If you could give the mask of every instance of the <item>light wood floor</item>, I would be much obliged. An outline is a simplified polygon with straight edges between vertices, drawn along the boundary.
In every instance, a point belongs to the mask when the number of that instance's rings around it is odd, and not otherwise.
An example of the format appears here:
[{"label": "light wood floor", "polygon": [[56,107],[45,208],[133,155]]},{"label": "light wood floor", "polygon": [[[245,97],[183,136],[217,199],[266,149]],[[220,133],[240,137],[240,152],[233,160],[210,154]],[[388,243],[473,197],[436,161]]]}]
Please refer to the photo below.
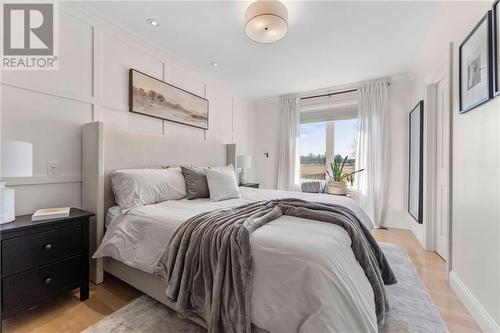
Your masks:
[{"label": "light wood floor", "polygon": [[[79,332],[89,326],[140,296],[140,292],[117,279],[107,275],[104,283],[97,286],[91,285],[90,299],[82,303],[78,299],[78,291],[62,295],[49,304],[17,316],[2,321],[3,332],[36,332],[40,333]],[[401,245],[406,248],[408,253],[446,324],[450,332],[470,333],[481,332],[464,307],[448,285],[445,270],[445,263],[437,254],[425,251],[420,245],[410,231],[404,230],[390,229],[392,230],[377,230],[373,233],[379,241]]]}]

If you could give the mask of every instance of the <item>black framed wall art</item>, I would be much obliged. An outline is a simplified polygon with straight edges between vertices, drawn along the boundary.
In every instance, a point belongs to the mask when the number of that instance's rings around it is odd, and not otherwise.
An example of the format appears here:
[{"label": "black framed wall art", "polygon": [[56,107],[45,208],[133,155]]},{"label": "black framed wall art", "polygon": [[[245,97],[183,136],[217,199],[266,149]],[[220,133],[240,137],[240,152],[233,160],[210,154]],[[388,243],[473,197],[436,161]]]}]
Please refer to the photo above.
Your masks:
[{"label": "black framed wall art", "polygon": [[409,115],[409,173],[408,196],[408,212],[415,220],[417,222],[421,224],[423,223],[423,166],[423,140],[424,102],[420,101],[411,111]]},{"label": "black framed wall art", "polygon": [[500,4],[500,0],[496,0],[493,5],[493,15],[492,19],[493,29],[493,54],[494,62],[493,66],[494,76],[494,95],[500,95],[500,15],[499,10]]},{"label": "black framed wall art", "polygon": [[492,31],[491,27],[492,23],[492,14],[489,10],[488,12],[473,29],[460,46],[459,51],[459,86],[460,111],[461,113],[469,111],[487,101],[493,97],[493,61]]},{"label": "black framed wall art", "polygon": [[129,111],[174,122],[196,127],[204,129],[208,129],[209,117],[209,101],[204,98],[155,78],[139,71],[130,68],[129,73]]}]

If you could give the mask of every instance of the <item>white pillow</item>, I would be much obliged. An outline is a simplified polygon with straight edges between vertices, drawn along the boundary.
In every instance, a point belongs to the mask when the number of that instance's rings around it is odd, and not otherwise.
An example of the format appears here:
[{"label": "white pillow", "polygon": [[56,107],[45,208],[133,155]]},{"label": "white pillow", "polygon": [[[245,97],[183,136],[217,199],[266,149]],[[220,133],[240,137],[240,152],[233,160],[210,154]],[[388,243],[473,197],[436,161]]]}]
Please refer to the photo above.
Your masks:
[{"label": "white pillow", "polygon": [[234,169],[224,169],[220,170],[216,169],[207,169],[206,172],[207,181],[209,189],[211,201],[218,201],[237,198],[241,197],[235,175]]},{"label": "white pillow", "polygon": [[168,200],[177,200],[186,197],[186,187],[185,180],[180,168],[169,168],[167,169],[127,169],[114,171],[110,173],[112,185],[116,201],[124,214],[133,208],[156,203]]},{"label": "white pillow", "polygon": [[224,166],[208,167],[208,169],[219,170],[230,170],[234,173],[237,183],[238,181],[238,174],[235,169],[233,165],[234,164],[231,164]]}]

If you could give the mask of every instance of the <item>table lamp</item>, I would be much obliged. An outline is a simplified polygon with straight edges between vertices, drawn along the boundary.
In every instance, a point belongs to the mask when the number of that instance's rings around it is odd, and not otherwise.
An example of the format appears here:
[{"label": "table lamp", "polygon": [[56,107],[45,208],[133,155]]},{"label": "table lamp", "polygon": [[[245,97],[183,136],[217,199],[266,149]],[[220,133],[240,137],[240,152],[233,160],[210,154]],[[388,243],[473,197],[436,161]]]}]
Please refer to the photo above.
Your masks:
[{"label": "table lamp", "polygon": [[245,155],[239,155],[237,158],[237,167],[242,169],[239,176],[240,184],[246,184],[247,182],[247,169],[252,167],[251,166],[251,156]]},{"label": "table lamp", "polygon": [[14,189],[5,186],[5,181],[1,179],[8,177],[31,177],[33,173],[33,144],[28,142],[6,140],[2,140],[1,149],[1,162],[0,185],[0,223],[7,223],[15,220],[15,193]]}]

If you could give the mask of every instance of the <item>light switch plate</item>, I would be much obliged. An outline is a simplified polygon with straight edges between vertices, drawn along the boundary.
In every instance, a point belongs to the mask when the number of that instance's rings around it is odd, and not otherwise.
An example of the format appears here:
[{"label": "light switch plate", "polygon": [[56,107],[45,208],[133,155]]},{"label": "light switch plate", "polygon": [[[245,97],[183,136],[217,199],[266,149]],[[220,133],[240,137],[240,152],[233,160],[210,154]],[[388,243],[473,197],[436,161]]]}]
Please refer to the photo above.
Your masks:
[{"label": "light switch plate", "polygon": [[49,161],[47,165],[47,175],[50,176],[59,176],[60,172],[60,162],[58,161]]}]

